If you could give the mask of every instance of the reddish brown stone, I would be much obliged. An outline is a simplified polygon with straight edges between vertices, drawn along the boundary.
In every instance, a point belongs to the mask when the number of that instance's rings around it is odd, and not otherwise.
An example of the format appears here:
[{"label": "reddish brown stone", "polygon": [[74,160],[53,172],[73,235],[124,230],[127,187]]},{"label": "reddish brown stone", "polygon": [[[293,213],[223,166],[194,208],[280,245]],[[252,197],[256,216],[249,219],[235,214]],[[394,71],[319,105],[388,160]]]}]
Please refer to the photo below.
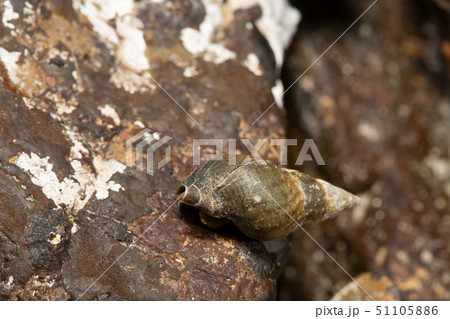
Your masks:
[{"label": "reddish brown stone", "polygon": [[[210,41],[242,53],[220,62],[209,61],[204,54],[191,54],[184,47],[179,34],[187,27],[197,30],[205,18],[206,11],[202,1],[169,1],[158,4],[147,1],[136,2],[132,12],[105,17],[92,6],[88,11],[81,10],[70,1],[2,1],[0,15],[9,10],[0,31],[0,299],[53,300],[109,300],[274,299],[276,289],[276,278],[290,241],[284,240],[266,247],[263,243],[250,241],[237,232],[217,233],[187,222],[179,217],[174,195],[176,187],[194,167],[192,163],[193,138],[249,139],[254,145],[259,138],[284,138],[281,112],[275,106],[255,126],[250,125],[274,100],[271,91],[275,78],[275,66],[269,62],[274,57],[265,39],[257,32],[239,32],[255,19],[254,8],[240,10],[233,24],[234,14],[216,30]],[[151,176],[126,165],[126,141],[144,127],[171,137],[172,161]],[[116,37],[121,47],[142,58],[135,66],[125,52],[92,24],[99,23]],[[254,52],[259,58],[261,75],[257,76],[244,64],[245,56]],[[265,145],[261,153],[267,159],[278,160],[278,150]],[[141,30],[144,49],[139,53],[139,43],[133,42]],[[238,152],[246,152],[244,145],[238,141]],[[162,157],[164,149],[154,154]]]}]

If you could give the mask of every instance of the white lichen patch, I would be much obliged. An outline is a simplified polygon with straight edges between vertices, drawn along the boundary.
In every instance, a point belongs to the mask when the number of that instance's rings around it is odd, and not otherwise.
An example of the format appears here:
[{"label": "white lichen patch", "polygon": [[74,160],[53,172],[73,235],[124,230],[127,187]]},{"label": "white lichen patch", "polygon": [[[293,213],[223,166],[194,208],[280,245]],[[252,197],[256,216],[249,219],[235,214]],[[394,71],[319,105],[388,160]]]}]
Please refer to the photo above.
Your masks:
[{"label": "white lichen patch", "polygon": [[72,233],[70,234],[75,234],[79,229],[79,227],[77,223],[73,222],[72,222],[73,224],[70,231]]},{"label": "white lichen patch", "polygon": [[108,104],[104,104],[106,105],[100,106],[98,108],[103,116],[111,118],[114,122],[116,126],[119,126],[121,122],[120,118],[116,111],[113,107]]},{"label": "white lichen patch", "polygon": [[131,14],[134,7],[134,0],[85,0],[83,2],[86,8],[90,9],[92,13],[95,13],[97,17],[101,19],[106,21],[115,19],[118,16],[122,16]]},{"label": "white lichen patch", "polygon": [[[112,45],[116,48],[116,58],[127,68],[138,73],[151,68],[145,53],[146,45],[142,30],[143,24],[137,17],[132,14],[134,9],[134,0],[87,0],[74,2],[74,8],[78,10],[88,18],[92,24],[94,29],[103,39],[107,40],[107,44]],[[116,27],[115,30],[108,22],[114,20]]]},{"label": "white lichen patch", "polygon": [[41,68],[35,60],[29,58],[31,53],[25,48],[23,52],[13,51],[9,51],[0,47],[0,64],[5,68],[7,76],[15,88],[20,91],[22,96],[29,96],[42,94],[46,88],[46,83],[42,82],[40,73]]},{"label": "white lichen patch", "polygon": [[81,141],[81,138],[78,133],[75,132],[71,130],[65,130],[64,133],[72,143],[72,146],[70,150],[70,160],[78,159],[82,159],[84,153],[86,155],[90,153],[89,152],[88,150]]},{"label": "white lichen patch", "polygon": [[198,71],[196,67],[194,66],[187,66],[183,71],[183,76],[188,77],[186,78],[191,78],[196,76],[197,74],[198,76]]},{"label": "white lichen patch", "polygon": [[74,96],[73,95],[69,101],[68,101],[62,97],[62,95],[58,92],[52,92],[48,91],[47,93],[46,91],[45,97],[52,101],[54,104],[56,110],[56,114],[53,114],[53,118],[60,119],[60,117],[66,114],[71,114],[76,108],[78,104],[78,102]]},{"label": "white lichen patch", "polygon": [[66,178],[61,182],[59,181],[57,176],[53,171],[53,164],[49,163],[49,157],[41,158],[32,152],[30,157],[27,153],[22,153],[19,157],[16,164],[19,167],[29,175],[33,183],[41,187],[43,192],[46,196],[54,201],[56,205],[65,204],[71,207],[75,207],[78,194],[81,190],[80,184],[71,179]]},{"label": "white lichen patch", "polygon": [[9,290],[14,287],[14,278],[13,276],[9,276],[7,281],[3,282],[0,282],[0,287],[2,286],[8,290]]},{"label": "white lichen patch", "polygon": [[292,7],[287,0],[269,1],[271,0],[258,0],[263,10],[263,16],[255,23],[260,31],[265,37],[269,43],[274,53],[277,68],[280,69],[284,60],[284,51],[289,45],[293,36],[297,30],[297,26],[301,17],[299,11]]},{"label": "white lichen patch", "polygon": [[183,43],[184,48],[191,53],[195,55],[195,54],[199,54],[206,50],[209,39],[202,36],[201,32],[198,31],[192,28],[186,28],[181,31],[181,39]]},{"label": "white lichen patch", "polygon": [[49,243],[53,245],[57,245],[62,241],[62,237],[61,234],[57,233],[51,233],[51,237],[48,240]]},{"label": "white lichen patch", "polygon": [[219,4],[212,0],[204,0],[202,1],[206,11],[206,15],[198,30],[189,27],[182,30],[180,38],[185,49],[193,55],[202,55],[204,60],[208,62],[212,62],[216,64],[220,64],[226,61],[237,57],[236,53],[228,49],[223,45],[219,43],[213,43],[212,40],[216,28],[223,24],[222,10]]},{"label": "white lichen patch", "polygon": [[25,97],[22,97],[24,103],[27,108],[31,110],[32,109],[34,108],[34,104],[32,100],[33,99],[30,99],[24,96]]},{"label": "white lichen patch", "polygon": [[261,65],[259,59],[257,55],[253,53],[249,53],[243,63],[251,72],[257,76],[261,76],[263,74]]},{"label": "white lichen patch", "polygon": [[58,57],[62,59],[63,61],[67,61],[68,60],[70,56],[70,52],[66,50],[64,50],[62,51],[55,47],[51,47],[48,52],[48,57],[47,62],[51,61],[50,60]]},{"label": "white lichen patch", "polygon": [[146,93],[155,90],[156,88],[155,82],[147,74],[141,75],[127,68],[115,67],[111,72],[110,82],[114,84],[117,89],[122,89],[131,94],[138,93]]},{"label": "white lichen patch", "polygon": [[173,54],[169,57],[169,61],[173,62],[176,66],[183,69],[183,76],[190,78],[195,76],[198,75],[198,69],[196,65],[180,58],[177,54]]},{"label": "white lichen patch", "polygon": [[184,261],[178,258],[176,258],[175,261],[183,265],[184,263],[182,262]]},{"label": "white lichen patch", "polygon": [[98,175],[95,181],[96,198],[100,200],[105,199],[109,196],[109,190],[117,192],[124,188],[115,182],[110,180],[113,175],[118,172],[123,172],[127,166],[115,160],[105,160],[100,157],[94,157],[93,163]]},{"label": "white lichen patch", "polygon": [[51,276],[47,275],[43,278],[41,278],[38,274],[34,274],[32,278],[33,286],[38,287],[46,287],[50,288],[53,287],[56,281],[55,279],[51,279],[50,281],[50,277]]},{"label": "white lichen patch", "polygon": [[109,25],[107,21],[116,17],[115,13],[117,14],[120,7],[120,3],[126,3],[130,1],[126,1],[112,0],[111,2],[115,1],[114,5],[104,3],[107,1],[97,0],[78,0],[73,2],[74,9],[80,12],[87,17],[92,24],[95,31],[99,34],[102,39],[107,40],[109,44],[118,42],[118,37],[117,33],[115,29]]},{"label": "white lichen patch", "polygon": [[284,88],[283,84],[281,80],[282,79],[277,79],[274,86],[271,89],[272,94],[274,98],[274,99],[279,107],[282,108],[284,104],[283,102]]},{"label": "white lichen patch", "polygon": [[234,59],[237,57],[236,53],[224,47],[223,45],[219,44],[209,44],[205,53],[203,57],[205,61],[210,62],[217,64],[219,64],[223,63],[228,60]]},{"label": "white lichen patch", "polygon": [[109,194],[109,190],[118,191],[121,189],[121,185],[109,180],[114,174],[125,170],[125,165],[112,159],[107,161],[95,157],[93,163],[97,174],[95,175],[90,168],[82,165],[81,161],[75,160],[71,161],[71,165],[74,171],[74,174],[60,181],[53,170],[53,164],[50,163],[49,157],[41,158],[36,153],[31,153],[30,156],[26,153],[22,153],[17,160],[16,165],[29,175],[33,184],[41,187],[43,192],[48,198],[53,200],[58,207],[63,204],[68,208],[77,211],[83,207],[95,193],[97,199],[103,199],[107,198]]},{"label": "white lichen patch", "polygon": [[21,83],[21,79],[19,75],[18,74],[20,70],[18,65],[17,64],[21,55],[21,52],[14,51],[10,52],[1,47],[0,48],[0,59],[3,64],[5,68],[9,78],[14,85],[20,85]]},{"label": "white lichen patch", "polygon": [[[181,38],[184,48],[189,52],[195,55],[203,54],[204,60],[208,62],[212,62],[216,64],[220,64],[228,60],[236,58],[236,53],[226,48],[222,45],[217,43],[210,43],[208,37],[200,31],[196,30],[192,28],[186,28],[181,31]],[[205,24],[202,23],[200,27]]]},{"label": "white lichen patch", "polygon": [[135,120],[133,124],[138,127],[142,129],[146,128],[145,127],[144,123],[141,121],[139,120]]},{"label": "white lichen patch", "polygon": [[23,19],[28,25],[32,26],[36,24],[37,16],[36,11],[34,10],[32,5],[27,0],[23,9],[24,17],[24,19]]},{"label": "white lichen patch", "polygon": [[243,9],[258,5],[262,8],[262,17],[256,21],[256,26],[266,39],[271,47],[275,57],[277,69],[281,68],[284,58],[284,51],[289,45],[297,29],[297,26],[301,18],[300,12],[290,5],[288,0],[279,0],[275,1],[269,0],[228,0],[229,4],[232,10]]},{"label": "white lichen patch", "polygon": [[89,151],[82,142],[83,139],[80,134],[64,124],[61,120],[64,115],[72,112],[75,110],[77,102],[73,96],[68,102],[59,95],[61,94],[47,92],[46,97],[54,102],[53,104],[56,108],[56,113],[47,111],[44,106],[32,100],[24,97],[23,100],[26,106],[30,109],[36,108],[44,112],[48,112],[53,119],[61,123],[63,130],[63,134],[69,139],[72,144],[70,151],[69,160],[77,160],[82,159],[83,155],[89,154]]},{"label": "white lichen patch", "polygon": [[2,17],[2,24],[6,27],[10,29],[14,29],[16,27],[10,21],[16,20],[20,17],[18,13],[14,11],[10,0],[4,0],[2,4],[0,5],[3,7],[0,11],[2,11],[3,12]]},{"label": "white lichen patch", "polygon": [[121,40],[121,46],[118,48],[117,55],[118,60],[122,62],[126,67],[136,72],[141,72],[150,68],[150,65],[145,54],[146,48],[146,44],[143,32],[141,29],[143,26],[142,22],[137,18],[129,16],[126,16],[116,20],[117,30]]}]

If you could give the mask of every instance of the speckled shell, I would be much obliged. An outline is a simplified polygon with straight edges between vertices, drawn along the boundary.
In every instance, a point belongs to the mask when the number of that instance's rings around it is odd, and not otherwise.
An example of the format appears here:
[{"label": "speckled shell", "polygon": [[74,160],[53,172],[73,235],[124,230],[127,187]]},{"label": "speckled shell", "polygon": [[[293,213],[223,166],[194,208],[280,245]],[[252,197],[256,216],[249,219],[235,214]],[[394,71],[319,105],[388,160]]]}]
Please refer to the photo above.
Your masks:
[{"label": "speckled shell", "polygon": [[259,240],[273,240],[286,236],[299,226],[313,224],[333,216],[343,210],[357,205],[360,201],[357,197],[320,179],[315,179],[298,171],[280,168],[267,161],[257,160],[249,156],[237,156],[235,164],[230,165],[228,156],[218,160],[210,160],[191,173],[177,189],[177,194],[181,195],[180,210],[187,209],[186,205],[197,210],[203,223],[214,228],[219,228],[227,221],[232,221],[246,236]]}]

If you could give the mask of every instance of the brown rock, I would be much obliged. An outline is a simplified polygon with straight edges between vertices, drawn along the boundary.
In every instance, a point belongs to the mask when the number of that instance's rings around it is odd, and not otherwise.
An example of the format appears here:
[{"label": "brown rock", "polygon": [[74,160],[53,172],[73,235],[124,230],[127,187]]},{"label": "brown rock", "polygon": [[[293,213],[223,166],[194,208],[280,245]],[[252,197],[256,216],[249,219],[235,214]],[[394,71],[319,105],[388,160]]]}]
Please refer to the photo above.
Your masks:
[{"label": "brown rock", "polygon": [[[237,139],[238,153],[247,151],[240,139],[247,138],[254,145],[259,138],[283,138],[284,134],[280,110],[274,106],[256,125],[250,125],[274,100],[271,92],[276,73],[272,53],[265,38],[258,31],[246,32],[246,22],[253,23],[261,10],[257,7],[236,9],[220,4],[217,8],[227,13],[227,20],[213,27],[213,34],[200,34],[200,26],[208,13],[202,1],[133,2],[131,11],[120,10],[110,17],[93,5],[88,10],[68,1],[2,1],[0,15],[8,10],[9,16],[3,16],[0,36],[0,298],[35,300],[96,299],[100,300],[207,299],[274,299],[276,287],[276,277],[289,245],[288,239],[266,248],[263,243],[251,241],[236,232],[216,233],[180,219],[174,195],[176,186],[192,169],[193,138],[214,138]],[[159,137],[171,137],[172,156],[169,164],[149,175],[126,165],[126,141],[146,127]],[[210,42],[202,52],[189,52],[189,43],[181,38],[186,31]],[[272,160],[278,159],[277,149],[266,145],[261,150],[263,157]],[[256,66],[249,67],[245,59],[252,52],[256,57]],[[155,154],[155,159],[163,158],[165,149],[161,148]],[[106,37],[100,30],[105,28],[112,38]]]}]

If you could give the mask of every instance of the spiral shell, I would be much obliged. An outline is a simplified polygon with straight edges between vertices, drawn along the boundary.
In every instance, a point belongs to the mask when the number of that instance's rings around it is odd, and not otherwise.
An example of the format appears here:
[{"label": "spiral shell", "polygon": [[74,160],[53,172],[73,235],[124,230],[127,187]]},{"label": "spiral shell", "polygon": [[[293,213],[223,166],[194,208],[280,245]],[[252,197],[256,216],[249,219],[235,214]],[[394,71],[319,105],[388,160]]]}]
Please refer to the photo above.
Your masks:
[{"label": "spiral shell", "polygon": [[213,228],[218,228],[230,221],[234,223],[240,231],[251,238],[264,241],[277,239],[286,236],[298,227],[314,224],[336,215],[343,210],[356,206],[359,202],[359,198],[322,180],[314,178],[295,170],[279,168],[270,162],[253,158],[249,156],[238,155],[234,164],[230,165],[230,159],[227,155],[222,159],[208,161],[191,173],[177,189],[177,195],[181,196],[179,207],[181,212],[194,210],[198,212],[203,223]]}]

